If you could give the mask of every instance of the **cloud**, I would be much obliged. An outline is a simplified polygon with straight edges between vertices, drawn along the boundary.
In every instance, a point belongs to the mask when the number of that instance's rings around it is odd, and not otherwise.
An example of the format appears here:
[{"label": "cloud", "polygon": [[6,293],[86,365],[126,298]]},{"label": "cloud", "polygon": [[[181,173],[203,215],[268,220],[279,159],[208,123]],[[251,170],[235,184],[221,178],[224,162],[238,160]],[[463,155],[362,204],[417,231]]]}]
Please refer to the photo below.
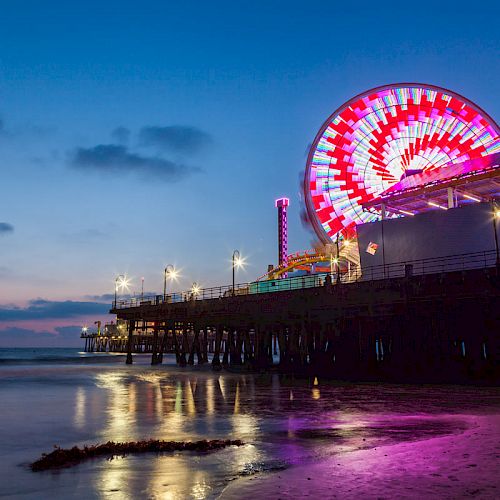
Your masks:
[{"label": "cloud", "polygon": [[88,244],[92,245],[96,244],[96,241],[102,240],[110,237],[110,231],[105,231],[95,228],[89,228],[77,231],[71,232],[65,232],[61,234],[61,238],[67,243],[80,245],[84,244]]},{"label": "cloud", "polygon": [[36,331],[28,328],[8,327],[0,330],[0,346],[11,347],[78,347],[82,345],[82,341],[80,338],[81,330],[81,326],[73,326],[55,327],[55,333],[51,333],[46,331]]},{"label": "cloud", "polygon": [[110,308],[110,304],[101,302],[57,301],[51,301],[40,299],[36,299],[29,302],[28,306],[24,307],[5,305],[0,305],[0,321],[12,321],[42,319],[55,319],[79,317],[85,315],[94,316],[107,314]]},{"label": "cloud", "polygon": [[12,233],[14,230],[14,226],[11,225],[11,224],[4,222],[0,222],[0,236],[1,234],[5,234]]},{"label": "cloud", "polygon": [[120,126],[116,128],[111,132],[111,136],[113,140],[120,144],[128,144],[131,132],[130,131],[130,130],[125,127],[121,126]]},{"label": "cloud", "polygon": [[[114,300],[114,293],[105,293],[100,295],[86,295],[85,298],[93,301],[102,302],[107,304],[111,304]],[[131,299],[138,296],[137,295],[126,293],[122,293],[121,290],[118,296],[118,301],[123,300]],[[144,297],[149,299],[159,294],[153,291],[144,291]]]},{"label": "cloud", "polygon": [[[96,295],[88,295],[84,297],[87,298],[93,301],[95,301],[108,304],[108,303],[112,303],[114,300],[114,294],[112,293],[104,293],[106,294]],[[124,298],[128,298],[131,297],[127,294],[120,294],[120,299]]]},{"label": "cloud", "polygon": [[195,127],[181,126],[168,126],[164,127],[154,126],[148,126],[142,128],[139,133],[139,140],[142,146],[154,146],[167,151],[185,154],[195,154],[203,150],[212,143],[212,137],[207,133]]},{"label": "cloud", "polygon": [[133,173],[141,176],[144,178],[152,178],[169,182],[177,182],[196,172],[200,172],[200,169],[183,165],[158,157],[151,157],[143,156],[129,152],[126,147],[119,145],[98,145],[92,148],[78,148],[75,153],[72,159],[72,165],[77,168],[84,170],[91,170],[109,173]]}]

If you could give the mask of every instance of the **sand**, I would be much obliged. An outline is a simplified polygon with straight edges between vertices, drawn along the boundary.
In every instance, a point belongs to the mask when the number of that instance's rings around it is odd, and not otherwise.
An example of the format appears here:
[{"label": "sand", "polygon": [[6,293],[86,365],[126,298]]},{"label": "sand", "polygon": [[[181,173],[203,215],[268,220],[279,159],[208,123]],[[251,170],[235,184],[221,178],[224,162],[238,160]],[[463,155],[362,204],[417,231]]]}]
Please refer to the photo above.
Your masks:
[{"label": "sand", "polygon": [[336,454],[318,463],[293,467],[283,471],[234,480],[224,491],[221,498],[230,499],[253,498],[257,499],[300,498],[408,498],[500,498],[500,414],[490,415],[460,415],[467,424],[467,429],[452,435]]}]

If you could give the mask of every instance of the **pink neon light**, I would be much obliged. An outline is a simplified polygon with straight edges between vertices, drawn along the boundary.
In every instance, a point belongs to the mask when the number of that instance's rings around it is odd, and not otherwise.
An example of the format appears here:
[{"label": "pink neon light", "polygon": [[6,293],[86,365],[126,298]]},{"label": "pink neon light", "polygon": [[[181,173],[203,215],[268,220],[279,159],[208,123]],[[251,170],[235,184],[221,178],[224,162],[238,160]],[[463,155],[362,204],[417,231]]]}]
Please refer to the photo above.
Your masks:
[{"label": "pink neon light", "polygon": [[[288,261],[288,247],[287,249],[288,235],[287,210],[289,203],[289,198],[280,198],[275,201],[275,205],[278,209],[278,265],[282,267],[286,266]],[[282,276],[287,278],[287,272]]]},{"label": "pink neon light", "polygon": [[278,207],[289,206],[289,199],[287,198],[280,198],[275,200],[275,207]]}]

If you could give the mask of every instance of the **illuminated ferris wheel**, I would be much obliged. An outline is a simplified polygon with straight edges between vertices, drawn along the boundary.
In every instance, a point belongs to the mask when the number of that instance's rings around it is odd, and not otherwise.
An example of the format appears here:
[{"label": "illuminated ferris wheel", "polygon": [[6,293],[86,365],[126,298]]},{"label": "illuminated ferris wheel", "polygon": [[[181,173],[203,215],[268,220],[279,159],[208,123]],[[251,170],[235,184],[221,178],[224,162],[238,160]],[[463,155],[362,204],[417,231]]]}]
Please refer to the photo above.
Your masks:
[{"label": "illuminated ferris wheel", "polygon": [[304,191],[308,215],[318,236],[323,243],[330,243],[337,237],[343,238],[353,235],[357,224],[378,220],[380,214],[363,210],[362,205],[378,197],[402,179],[413,174],[439,169],[448,163],[457,163],[486,156],[500,151],[500,130],[492,118],[472,102],[454,92],[430,85],[414,84],[394,84],[373,89],[356,96],[338,109],[327,119],[316,136],[309,153],[305,174]]}]

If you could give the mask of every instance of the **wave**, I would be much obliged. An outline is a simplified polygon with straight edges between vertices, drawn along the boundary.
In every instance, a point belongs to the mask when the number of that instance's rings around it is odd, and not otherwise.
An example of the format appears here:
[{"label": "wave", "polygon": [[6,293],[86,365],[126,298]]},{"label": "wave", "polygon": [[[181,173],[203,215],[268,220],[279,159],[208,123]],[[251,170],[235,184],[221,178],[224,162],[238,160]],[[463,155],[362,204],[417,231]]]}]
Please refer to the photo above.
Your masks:
[{"label": "wave", "polygon": [[15,349],[0,349],[0,366],[5,365],[48,364],[84,364],[107,363],[123,360],[125,353],[88,353],[82,352],[77,349],[66,349],[62,348],[44,349],[27,349],[17,348]]}]

